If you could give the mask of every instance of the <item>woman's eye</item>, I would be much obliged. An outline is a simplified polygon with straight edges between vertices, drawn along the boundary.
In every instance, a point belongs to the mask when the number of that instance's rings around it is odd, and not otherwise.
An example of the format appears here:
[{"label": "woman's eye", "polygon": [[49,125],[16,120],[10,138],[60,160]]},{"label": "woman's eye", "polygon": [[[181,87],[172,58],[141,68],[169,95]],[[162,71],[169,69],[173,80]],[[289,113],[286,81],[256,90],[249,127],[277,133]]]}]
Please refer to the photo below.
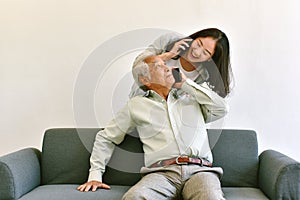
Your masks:
[{"label": "woman's eye", "polygon": [[201,43],[200,42],[197,43],[199,48],[200,46],[201,48]]},{"label": "woman's eye", "polygon": [[202,43],[199,39],[197,42],[199,47],[202,47]]}]

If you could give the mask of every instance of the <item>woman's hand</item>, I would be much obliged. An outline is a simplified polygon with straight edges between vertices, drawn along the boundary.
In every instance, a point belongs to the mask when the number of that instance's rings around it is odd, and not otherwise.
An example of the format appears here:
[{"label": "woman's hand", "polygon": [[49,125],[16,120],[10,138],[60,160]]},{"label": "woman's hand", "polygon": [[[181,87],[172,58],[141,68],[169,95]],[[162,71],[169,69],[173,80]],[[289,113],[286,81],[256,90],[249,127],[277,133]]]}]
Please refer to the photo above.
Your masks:
[{"label": "woman's hand", "polygon": [[185,50],[190,47],[189,42],[193,41],[191,40],[193,39],[183,39],[175,43],[171,50],[168,52],[162,53],[164,54],[158,55],[165,61],[167,61],[179,55],[180,52]]},{"label": "woman's hand", "polygon": [[178,55],[179,55],[180,52],[185,50],[190,47],[189,41],[190,42],[193,40],[191,39],[183,39],[175,43],[171,50],[170,49],[170,53],[173,53],[174,55],[174,57]]},{"label": "woman's hand", "polygon": [[110,189],[110,186],[101,182],[97,181],[90,181],[88,182],[83,184],[78,187],[77,190],[81,191],[82,192],[87,192],[91,189],[94,193],[98,188],[109,189]]}]

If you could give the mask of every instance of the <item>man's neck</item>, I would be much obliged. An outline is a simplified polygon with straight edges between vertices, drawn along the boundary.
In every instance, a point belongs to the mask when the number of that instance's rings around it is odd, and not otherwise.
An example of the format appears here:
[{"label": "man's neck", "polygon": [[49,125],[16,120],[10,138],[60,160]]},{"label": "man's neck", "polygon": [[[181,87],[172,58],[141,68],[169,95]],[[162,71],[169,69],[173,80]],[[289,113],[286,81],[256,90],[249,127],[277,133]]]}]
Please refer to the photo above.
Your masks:
[{"label": "man's neck", "polygon": [[172,88],[163,87],[160,85],[158,86],[152,85],[152,87],[148,88],[154,91],[160,95],[160,96],[166,100],[167,100],[168,95],[171,89]]}]

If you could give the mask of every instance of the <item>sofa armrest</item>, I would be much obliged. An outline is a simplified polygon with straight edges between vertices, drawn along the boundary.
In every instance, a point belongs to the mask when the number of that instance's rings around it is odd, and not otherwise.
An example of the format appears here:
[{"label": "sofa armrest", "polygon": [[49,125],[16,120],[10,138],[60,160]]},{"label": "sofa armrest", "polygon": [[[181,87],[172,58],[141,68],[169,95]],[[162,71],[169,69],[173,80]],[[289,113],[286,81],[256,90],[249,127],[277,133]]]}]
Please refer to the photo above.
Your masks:
[{"label": "sofa armrest", "polygon": [[19,198],[39,185],[41,181],[40,164],[40,151],[36,149],[32,148],[28,148],[0,157],[0,175],[1,179],[0,184],[0,200],[14,200]]},{"label": "sofa armrest", "polygon": [[267,196],[273,200],[276,199],[300,199],[300,163],[296,161],[285,155],[273,150],[266,150],[260,154],[259,158],[260,162],[259,171],[259,187]]}]

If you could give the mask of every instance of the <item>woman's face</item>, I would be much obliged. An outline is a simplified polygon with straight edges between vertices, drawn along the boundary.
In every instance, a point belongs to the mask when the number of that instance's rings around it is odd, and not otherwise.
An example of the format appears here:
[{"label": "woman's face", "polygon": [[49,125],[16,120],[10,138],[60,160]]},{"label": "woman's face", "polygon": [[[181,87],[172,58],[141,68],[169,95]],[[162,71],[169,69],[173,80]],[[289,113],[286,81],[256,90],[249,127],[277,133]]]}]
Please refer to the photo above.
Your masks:
[{"label": "woman's face", "polygon": [[199,62],[203,62],[209,60],[213,55],[215,50],[216,44],[216,40],[215,40],[211,37],[200,37],[195,40],[192,43],[190,47],[186,53],[186,56],[185,56],[188,61],[194,63]]}]

